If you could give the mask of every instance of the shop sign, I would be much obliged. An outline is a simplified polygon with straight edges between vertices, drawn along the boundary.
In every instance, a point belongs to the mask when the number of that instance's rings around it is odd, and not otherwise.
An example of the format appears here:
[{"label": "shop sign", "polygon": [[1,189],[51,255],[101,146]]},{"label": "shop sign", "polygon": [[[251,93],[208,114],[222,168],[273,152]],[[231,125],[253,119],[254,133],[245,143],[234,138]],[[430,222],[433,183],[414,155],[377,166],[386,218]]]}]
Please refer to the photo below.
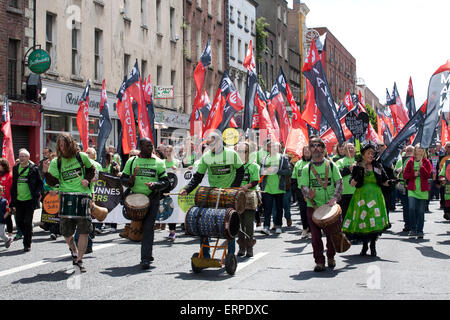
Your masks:
[{"label": "shop sign", "polygon": [[155,86],[154,91],[154,99],[174,99],[174,86]]},{"label": "shop sign", "polygon": [[35,50],[29,55],[28,60],[28,66],[31,71],[37,74],[41,74],[45,72],[50,68],[51,64],[51,59],[49,55],[46,51],[41,49],[36,49],[38,50]]}]

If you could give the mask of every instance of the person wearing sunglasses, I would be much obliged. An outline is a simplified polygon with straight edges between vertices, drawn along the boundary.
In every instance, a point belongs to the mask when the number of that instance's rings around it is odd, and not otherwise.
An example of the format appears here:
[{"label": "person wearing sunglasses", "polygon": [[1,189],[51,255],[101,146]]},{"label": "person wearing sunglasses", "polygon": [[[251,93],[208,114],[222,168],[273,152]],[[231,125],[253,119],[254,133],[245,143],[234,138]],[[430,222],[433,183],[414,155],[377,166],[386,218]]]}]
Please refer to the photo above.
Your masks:
[{"label": "person wearing sunglasses", "polygon": [[[327,204],[332,207],[340,200],[343,188],[343,180],[338,168],[334,165],[332,161],[325,159],[326,151],[324,142],[317,136],[310,137],[309,146],[312,156],[311,162],[303,168],[299,185],[307,202],[307,216],[312,238],[313,254],[316,265],[314,269],[315,272],[325,271],[325,267],[324,246],[321,238],[322,236],[321,229],[313,222],[312,217],[315,209]],[[333,269],[336,265],[334,257],[336,252],[330,235],[327,235],[327,250],[328,266]]]}]

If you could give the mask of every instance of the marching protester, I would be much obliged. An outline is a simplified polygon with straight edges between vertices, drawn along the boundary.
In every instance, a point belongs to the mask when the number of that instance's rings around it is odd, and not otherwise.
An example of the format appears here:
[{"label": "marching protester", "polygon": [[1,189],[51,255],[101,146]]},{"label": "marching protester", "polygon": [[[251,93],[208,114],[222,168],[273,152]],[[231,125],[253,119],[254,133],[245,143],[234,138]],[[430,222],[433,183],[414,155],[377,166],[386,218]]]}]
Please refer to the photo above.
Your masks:
[{"label": "marching protester", "polygon": [[403,173],[407,162],[410,158],[414,156],[414,147],[410,145],[405,148],[405,153],[398,161],[395,167],[396,174],[400,179],[398,186],[399,194],[402,205],[403,216],[404,226],[402,231],[407,232],[411,231],[409,215],[407,182],[403,178]]},{"label": "marching protester", "polygon": [[[3,198],[7,200],[8,207],[10,206],[11,200],[11,191],[13,179],[11,169],[8,161],[4,158],[0,158],[0,185],[4,188],[1,194]],[[13,222],[10,213],[5,219],[6,229],[9,237],[11,237],[13,233]]]},{"label": "marching protester", "polygon": [[131,193],[139,193],[149,197],[150,202],[150,206],[144,218],[143,223],[141,247],[141,260],[140,264],[142,269],[150,269],[150,263],[154,261],[153,253],[154,227],[157,213],[159,208],[160,196],[160,191],[168,187],[170,183],[167,177],[164,162],[153,154],[154,147],[152,141],[148,138],[143,138],[139,141],[140,147],[140,152],[139,156],[134,156],[128,159],[125,165],[121,178],[122,184],[130,189]]},{"label": "marching protester", "polygon": [[0,239],[2,239],[5,243],[5,248],[9,248],[13,239],[9,234],[8,236],[5,232],[6,224],[6,219],[10,216],[10,212],[7,201],[3,196],[4,187],[0,185]]},{"label": "marching protester", "polygon": [[[119,236],[122,238],[128,238],[130,230],[130,225],[128,222],[125,226],[123,231],[119,233]],[[129,153],[129,158],[133,157],[137,157],[139,155],[140,151],[136,149],[132,149]],[[117,176],[121,177],[122,176],[122,172],[118,172],[117,175]],[[120,166],[117,167],[119,168],[118,170],[120,171]],[[112,154],[111,152],[110,154]]]},{"label": "marching protester", "polygon": [[346,143],[344,147],[344,152],[345,156],[336,162],[336,164],[340,171],[343,181],[343,191],[341,199],[338,203],[341,207],[342,211],[342,215],[345,216],[346,213],[353,195],[355,191],[355,187],[350,184],[351,173],[356,163],[355,159],[356,151],[355,146],[351,143]]},{"label": "marching protester", "polygon": [[296,164],[293,170],[292,178],[297,180],[297,196],[302,225],[303,229],[300,239],[310,238],[311,236],[310,230],[307,217],[307,204],[305,199],[301,191],[300,186],[301,174],[304,167],[310,163],[311,159],[311,153],[308,145],[303,148],[302,157]]},{"label": "marching protester", "polygon": [[389,220],[387,214],[386,206],[381,187],[388,185],[388,177],[382,166],[379,162],[375,161],[376,147],[372,142],[367,142],[360,148],[361,156],[352,170],[350,185],[356,189],[349,205],[343,221],[343,232],[353,239],[357,239],[362,240],[363,246],[360,255],[365,256],[369,248],[370,243],[371,256],[376,256],[376,241],[378,237],[389,225]]},{"label": "marching protester", "polygon": [[336,144],[333,148],[333,154],[332,161],[336,163],[338,161],[346,156],[346,150],[345,148],[346,142],[345,142],[341,144]]},{"label": "marching protester", "polygon": [[[240,223],[241,227],[237,240],[239,247],[238,256],[253,257],[253,248],[256,242],[254,238],[254,228],[255,216],[258,202],[256,197],[256,201],[254,209],[247,208],[240,216]],[[236,149],[244,165],[244,177],[241,186],[246,191],[250,190],[255,191],[260,178],[259,174],[260,168],[258,164],[249,161],[250,145],[246,142],[237,144]],[[254,196],[257,196],[256,192],[253,192]]]},{"label": "marching protester", "polygon": [[431,164],[427,157],[426,150],[421,148],[420,144],[416,144],[414,152],[414,157],[410,158],[407,163],[403,175],[404,178],[407,182],[408,196],[409,218],[411,230],[408,235],[410,239],[423,239],[424,235],[423,231],[425,216],[425,207],[429,197],[430,186],[428,180],[430,178],[432,170]]},{"label": "marching protester", "polygon": [[[79,152],[77,143],[72,136],[66,133],[63,133],[58,136],[56,144],[56,151],[57,157],[51,161],[47,160],[43,166],[43,171],[46,181],[49,186],[54,186],[60,184],[58,189],[63,204],[60,213],[60,230],[72,254],[73,265],[77,266],[81,272],[87,272],[82,260],[87,248],[89,235],[93,230],[92,219],[89,213],[87,200],[85,199],[90,198],[92,191],[89,184],[97,179],[98,173],[91,161],[86,153]],[[73,193],[77,193],[74,201],[78,201],[82,204],[73,212],[70,206],[64,207],[65,198],[71,199]],[[76,230],[79,234],[79,238],[78,245],[75,244],[74,235]]]},{"label": "marching protester", "polygon": [[[314,269],[315,272],[325,271],[325,258],[323,253],[324,249],[321,230],[313,221],[312,217],[315,209],[320,207],[325,204],[333,206],[341,199],[343,184],[341,175],[338,169],[331,160],[325,159],[326,151],[325,143],[318,136],[312,136],[309,141],[309,148],[312,155],[311,162],[304,167],[302,171],[299,185],[307,202],[307,213],[308,223],[311,231],[312,239],[313,254],[316,265]],[[335,257],[336,251],[330,236],[327,233],[326,238],[328,265],[331,269],[336,266]]]},{"label": "marching protester", "polygon": [[[48,230],[50,233],[50,239],[52,240],[56,240],[58,236],[59,234],[60,236],[60,226],[59,222],[57,223],[44,223],[44,230]],[[43,203],[45,195],[50,191],[53,190],[57,190],[57,186],[53,187],[49,186],[46,182],[46,181],[44,176],[42,172],[43,181],[43,185],[42,196],[41,200]],[[52,152],[46,157],[46,161],[47,159],[51,162],[56,156],[56,154]]]},{"label": "marching protester", "polygon": [[[203,155],[200,160],[197,171],[186,187],[181,190],[180,195],[185,196],[191,193],[202,181],[206,173],[208,173],[208,180],[210,187],[219,188],[225,188],[240,187],[245,174],[245,170],[242,162],[239,156],[234,150],[224,147],[222,138],[220,134],[213,132],[206,139],[206,144],[208,149]],[[234,256],[235,250],[235,240],[230,240],[228,246],[228,253]],[[208,247],[204,247],[203,252],[203,256],[206,258],[210,258],[210,251]],[[209,245],[209,237],[201,237],[201,244]]]},{"label": "marching protester", "polygon": [[33,219],[34,210],[40,207],[39,203],[43,184],[42,180],[39,174],[38,167],[30,160],[30,153],[25,149],[19,149],[19,163],[13,167],[13,181],[11,191],[11,202],[10,206],[15,213],[15,220],[23,235],[24,252],[27,252],[31,250],[32,239]]},{"label": "marching protester", "polygon": [[288,185],[287,177],[291,175],[291,172],[288,158],[280,153],[282,148],[278,142],[269,141],[266,145],[268,153],[261,161],[261,176],[263,177],[260,184],[261,189],[263,192],[262,199],[264,207],[264,227],[262,231],[265,235],[270,235],[270,231],[269,231],[272,213],[274,204],[276,207],[276,213],[274,221],[275,233],[280,234],[282,233],[283,201]]},{"label": "marching protester", "polygon": [[[167,145],[164,150],[164,153],[165,157],[164,161],[166,168],[172,171],[177,170],[180,164],[180,161],[174,158],[173,146],[169,145]],[[169,234],[168,238],[170,241],[174,241],[176,237],[176,224],[174,223],[169,223]]]},{"label": "marching protester", "polygon": [[[443,214],[444,219],[449,220],[450,220],[450,194],[447,192],[445,192],[444,197],[444,216]],[[447,185],[446,166],[444,165],[441,171],[440,171],[438,179],[439,179],[440,184],[444,185],[445,186]]]}]

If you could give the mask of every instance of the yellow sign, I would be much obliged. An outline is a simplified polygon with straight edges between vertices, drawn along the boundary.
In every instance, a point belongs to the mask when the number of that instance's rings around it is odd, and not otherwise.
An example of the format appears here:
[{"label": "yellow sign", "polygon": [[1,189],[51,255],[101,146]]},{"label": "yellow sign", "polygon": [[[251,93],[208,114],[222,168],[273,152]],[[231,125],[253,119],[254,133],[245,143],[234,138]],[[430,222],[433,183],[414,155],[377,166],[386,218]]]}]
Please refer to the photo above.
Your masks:
[{"label": "yellow sign", "polygon": [[239,140],[239,131],[234,128],[229,128],[223,131],[223,139],[224,143],[228,146],[233,146],[237,144]]}]

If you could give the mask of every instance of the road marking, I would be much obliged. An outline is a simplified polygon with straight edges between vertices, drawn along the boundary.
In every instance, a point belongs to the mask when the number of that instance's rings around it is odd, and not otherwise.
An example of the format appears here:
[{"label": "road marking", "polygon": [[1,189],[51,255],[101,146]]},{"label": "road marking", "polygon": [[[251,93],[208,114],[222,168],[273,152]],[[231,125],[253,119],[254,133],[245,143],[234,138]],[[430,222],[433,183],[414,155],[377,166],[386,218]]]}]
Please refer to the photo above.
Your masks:
[{"label": "road marking", "polygon": [[[59,259],[71,256],[70,252],[69,254],[65,254],[54,258],[50,258],[33,263],[26,265],[6,270],[0,272],[0,277],[11,275],[20,272],[39,267],[53,262],[57,262]],[[104,244],[92,247],[96,251],[97,251],[111,247],[117,245],[117,243],[111,243],[109,244]]]},{"label": "road marking", "polygon": [[255,256],[251,258],[247,261],[242,263],[240,262],[239,261],[238,265],[236,269],[236,273],[237,272],[243,269],[256,261],[261,258],[268,254],[268,252],[262,252],[255,255]]}]

